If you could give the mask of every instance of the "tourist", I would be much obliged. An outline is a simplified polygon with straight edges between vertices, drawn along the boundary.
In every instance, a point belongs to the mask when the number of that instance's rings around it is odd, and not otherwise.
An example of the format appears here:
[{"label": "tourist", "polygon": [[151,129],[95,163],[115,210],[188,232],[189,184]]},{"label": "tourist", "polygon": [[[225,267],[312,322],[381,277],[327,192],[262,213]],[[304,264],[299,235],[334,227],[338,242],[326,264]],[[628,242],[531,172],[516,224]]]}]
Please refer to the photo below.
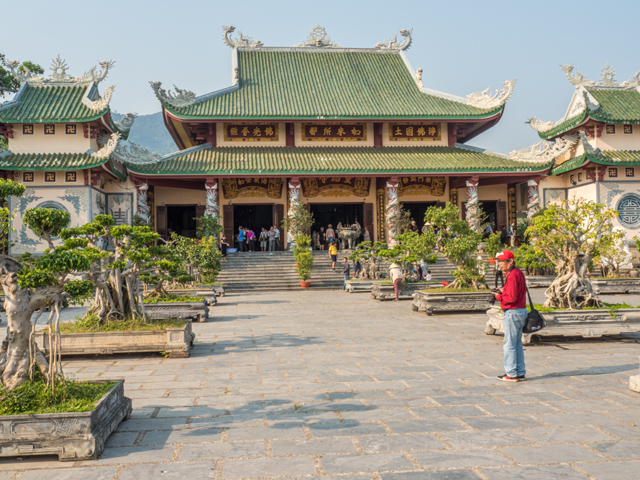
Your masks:
[{"label": "tourist", "polygon": [[312,234],[312,239],[313,251],[318,250],[318,232],[314,230]]},{"label": "tourist", "polygon": [[337,260],[337,248],[335,244],[332,239],[329,245],[329,253],[332,263],[332,269],[335,273],[335,269]]},{"label": "tourist", "polygon": [[510,247],[515,247],[515,238],[517,234],[517,227],[515,222],[513,222],[510,227],[509,229],[510,243]]},{"label": "tourist", "polygon": [[238,252],[244,252],[245,250],[245,242],[246,238],[245,236],[245,232],[242,226],[239,226],[239,232],[237,236],[238,246]]},{"label": "tourist", "polygon": [[507,227],[503,225],[500,231],[500,237],[502,245],[506,245],[507,244],[507,240],[508,234],[506,228]]},{"label": "tourist", "polygon": [[325,234],[326,236],[327,242],[329,245],[334,241],[335,237],[335,232],[332,227],[332,224],[329,224]]},{"label": "tourist", "polygon": [[399,301],[399,285],[403,279],[403,275],[400,266],[393,262],[390,267],[389,274],[390,272],[390,277],[393,283],[395,295],[395,301]]},{"label": "tourist", "polygon": [[276,245],[275,246],[278,251],[281,249],[280,240],[280,231],[277,226],[278,225],[274,225],[274,229],[275,239]]},{"label": "tourist", "polygon": [[507,382],[525,381],[525,363],[522,336],[527,317],[526,300],[526,287],[525,278],[521,270],[515,267],[514,253],[508,250],[504,250],[496,257],[500,268],[506,277],[504,288],[498,288],[492,293],[499,302],[504,313],[503,323],[504,335],[503,341],[504,375],[497,376],[499,380]]},{"label": "tourist", "polygon": [[270,252],[275,251],[275,244],[276,246],[275,237],[275,233],[273,225],[272,227],[271,225],[270,229],[267,234],[268,240],[268,249]]},{"label": "tourist", "polygon": [[321,227],[320,230],[319,236],[320,250],[325,250],[326,236],[324,227]]},{"label": "tourist", "polygon": [[355,259],[354,262],[354,278],[359,278],[359,275],[362,269],[362,267],[361,263],[359,259]]},{"label": "tourist", "polygon": [[491,224],[488,224],[484,231],[484,233],[483,238],[485,239],[489,237],[493,232],[493,228]]},{"label": "tourist", "polygon": [[415,233],[419,233],[419,229],[415,220],[411,222],[411,224],[410,231]]},{"label": "tourist", "polygon": [[255,240],[256,236],[253,230],[249,229],[247,229],[247,240],[248,248],[249,252],[254,252],[255,250]]},{"label": "tourist", "polygon": [[501,254],[503,252],[498,252],[495,257],[496,258],[495,269],[495,286],[494,288],[498,289],[499,281],[501,287],[504,287],[505,283],[504,275],[499,265],[499,261],[498,258]]},{"label": "tourist", "polygon": [[370,242],[371,240],[370,233],[367,227],[366,226],[364,230],[364,234],[363,238],[365,242]]},{"label": "tourist", "polygon": [[260,243],[260,247],[262,252],[266,252],[267,247],[267,243],[268,237],[266,229],[262,227],[259,239]]},{"label": "tourist", "polygon": [[224,261],[226,260],[227,252],[228,245],[229,245],[226,237],[223,233],[220,239],[220,248],[222,256],[222,260]]},{"label": "tourist", "polygon": [[343,290],[346,290],[346,281],[349,280],[350,274],[350,266],[348,260],[347,256],[343,257],[343,273],[344,279]]},{"label": "tourist", "polygon": [[430,270],[427,270],[427,275],[425,276],[425,280],[428,281],[432,281],[433,278]]}]

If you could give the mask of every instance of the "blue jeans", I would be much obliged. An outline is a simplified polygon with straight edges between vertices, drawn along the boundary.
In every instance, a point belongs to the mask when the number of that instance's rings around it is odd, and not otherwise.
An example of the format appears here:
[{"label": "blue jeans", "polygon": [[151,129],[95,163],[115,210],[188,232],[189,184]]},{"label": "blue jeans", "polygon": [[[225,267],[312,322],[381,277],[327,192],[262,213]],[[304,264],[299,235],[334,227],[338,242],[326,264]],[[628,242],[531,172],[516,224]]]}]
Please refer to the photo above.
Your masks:
[{"label": "blue jeans", "polygon": [[504,311],[503,327],[504,331],[503,349],[504,359],[504,369],[506,374],[510,377],[522,376],[526,374],[522,338],[523,330],[528,313],[526,308],[521,308],[517,309],[509,309]]},{"label": "blue jeans", "polygon": [[346,288],[346,281],[350,280],[349,279],[349,274],[344,274],[344,279],[343,290],[347,289]]}]

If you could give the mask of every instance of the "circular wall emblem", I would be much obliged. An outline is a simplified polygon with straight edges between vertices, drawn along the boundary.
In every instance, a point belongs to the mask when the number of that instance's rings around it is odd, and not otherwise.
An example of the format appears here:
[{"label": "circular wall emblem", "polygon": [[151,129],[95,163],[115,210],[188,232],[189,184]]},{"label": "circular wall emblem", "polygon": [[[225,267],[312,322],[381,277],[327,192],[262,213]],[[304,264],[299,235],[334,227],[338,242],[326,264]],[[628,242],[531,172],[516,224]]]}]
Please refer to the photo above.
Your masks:
[{"label": "circular wall emblem", "polygon": [[629,194],[622,197],[618,203],[617,208],[619,215],[619,220],[622,225],[629,227],[638,227],[640,224],[640,197],[633,194]]}]

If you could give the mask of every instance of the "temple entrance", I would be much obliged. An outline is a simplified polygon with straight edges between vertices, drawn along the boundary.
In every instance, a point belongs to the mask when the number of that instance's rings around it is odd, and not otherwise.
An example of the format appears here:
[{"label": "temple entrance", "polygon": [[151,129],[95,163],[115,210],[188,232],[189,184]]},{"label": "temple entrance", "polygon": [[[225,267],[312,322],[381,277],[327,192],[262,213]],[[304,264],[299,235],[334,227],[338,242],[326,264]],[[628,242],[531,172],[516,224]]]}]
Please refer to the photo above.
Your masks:
[{"label": "temple entrance", "polygon": [[[421,230],[424,224],[424,218],[426,211],[429,207],[435,206],[440,202],[401,202],[404,209],[410,212],[411,218],[415,221],[417,226]],[[440,205],[444,206],[441,202]]]},{"label": "temple entrance", "polygon": [[507,221],[506,202],[500,201],[481,201],[483,211],[487,218],[486,222],[491,225],[494,233],[500,231],[504,227],[508,228]]},{"label": "temple entrance", "polygon": [[[253,205],[233,205],[234,232],[237,232],[240,226],[253,230],[258,237],[262,227],[268,230],[274,224],[273,213],[273,204],[255,204]],[[277,228],[281,229],[281,225]]]},{"label": "temple entrance", "polygon": [[169,238],[174,232],[182,236],[190,238],[196,238],[196,223],[195,219],[196,215],[196,205],[176,205],[174,206],[166,206],[167,216],[166,215],[167,229],[167,234]]},{"label": "temple entrance", "polygon": [[[362,227],[364,232],[365,221],[363,215],[364,204],[360,203],[345,203],[343,204],[310,204],[310,211],[314,218],[314,223],[311,228],[311,232],[315,231],[319,232],[321,227],[327,228],[330,223],[335,230],[339,222],[344,226],[354,224],[357,220]],[[368,227],[371,233],[373,227]],[[359,241],[363,240],[361,235]]]}]

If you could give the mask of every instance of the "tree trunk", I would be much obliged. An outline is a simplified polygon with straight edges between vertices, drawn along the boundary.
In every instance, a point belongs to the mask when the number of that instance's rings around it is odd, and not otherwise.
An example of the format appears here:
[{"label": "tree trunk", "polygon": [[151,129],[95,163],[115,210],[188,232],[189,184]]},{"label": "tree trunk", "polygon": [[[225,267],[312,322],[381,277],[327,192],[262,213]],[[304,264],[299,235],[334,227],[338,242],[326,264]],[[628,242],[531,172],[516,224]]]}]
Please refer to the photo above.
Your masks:
[{"label": "tree trunk", "polygon": [[573,261],[558,267],[558,275],[545,292],[547,299],[543,305],[548,308],[567,309],[579,309],[587,307],[600,307],[603,305],[594,293],[590,282],[586,276],[589,261]]}]

